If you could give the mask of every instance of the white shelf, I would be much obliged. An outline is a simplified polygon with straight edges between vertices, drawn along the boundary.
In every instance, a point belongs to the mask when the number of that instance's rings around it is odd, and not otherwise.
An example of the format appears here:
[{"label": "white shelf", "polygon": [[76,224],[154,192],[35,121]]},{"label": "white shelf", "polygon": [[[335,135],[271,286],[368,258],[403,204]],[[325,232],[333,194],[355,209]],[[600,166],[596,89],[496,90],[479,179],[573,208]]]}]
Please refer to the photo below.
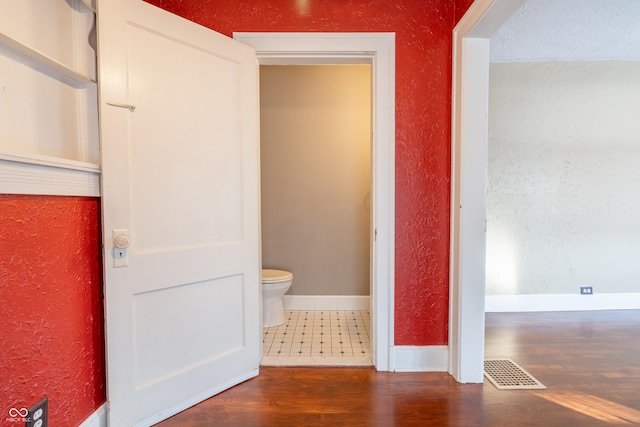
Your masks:
[{"label": "white shelf", "polygon": [[49,76],[76,88],[81,88],[96,82],[91,77],[81,74],[59,62],[27,46],[0,32],[0,51],[14,59]]},{"label": "white shelf", "polygon": [[[90,64],[91,54],[83,39],[92,22],[86,12],[90,10],[95,13],[96,0],[68,0],[52,6],[60,20],[54,20],[42,15],[35,17],[30,14],[39,7],[42,0],[20,0],[16,2],[8,2],[4,12],[0,34],[0,60],[7,65],[8,82],[13,90],[7,91],[7,104],[12,110],[12,121],[0,129],[0,176],[0,194],[26,194],[100,197],[100,164],[82,161],[88,159],[95,161],[97,149],[97,117],[96,84]],[[63,129],[53,120],[38,120],[37,114],[51,110],[63,118]],[[36,34],[26,31],[20,23],[30,19],[34,28],[42,27],[42,31]],[[10,144],[5,139],[15,139],[23,142]],[[35,122],[39,132],[29,132]],[[61,59],[60,54],[70,56],[72,59]],[[58,33],[61,39],[48,39]],[[84,49],[81,55],[76,55],[76,49]],[[86,60],[86,67],[75,64]]]},{"label": "white shelf", "polygon": [[99,165],[95,164],[47,156],[0,151],[0,194],[64,195],[69,196],[77,196],[100,197],[100,174]]},{"label": "white shelf", "polygon": [[98,173],[100,172],[100,166],[97,164],[49,156],[14,152],[0,149],[0,160],[12,162],[37,165],[74,170]]}]

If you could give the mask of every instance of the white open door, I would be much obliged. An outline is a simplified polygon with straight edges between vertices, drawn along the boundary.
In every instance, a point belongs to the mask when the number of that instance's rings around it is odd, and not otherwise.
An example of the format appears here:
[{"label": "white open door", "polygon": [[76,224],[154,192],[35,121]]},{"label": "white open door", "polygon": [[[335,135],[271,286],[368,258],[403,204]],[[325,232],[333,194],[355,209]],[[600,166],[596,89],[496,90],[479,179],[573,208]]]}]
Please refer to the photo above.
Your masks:
[{"label": "white open door", "polygon": [[257,375],[261,353],[259,219],[258,68],[254,50],[248,46],[138,0],[104,0],[98,2],[99,97],[100,101],[107,355],[107,389],[110,426],[151,425],[240,382]]}]

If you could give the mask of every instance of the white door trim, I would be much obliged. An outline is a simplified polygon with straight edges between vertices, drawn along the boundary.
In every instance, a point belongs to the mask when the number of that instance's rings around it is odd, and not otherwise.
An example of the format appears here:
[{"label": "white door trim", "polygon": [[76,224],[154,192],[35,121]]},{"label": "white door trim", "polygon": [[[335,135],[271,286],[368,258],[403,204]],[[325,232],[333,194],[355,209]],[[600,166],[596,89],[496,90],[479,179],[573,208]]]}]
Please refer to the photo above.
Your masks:
[{"label": "white door trim", "polygon": [[381,371],[393,370],[392,355],[394,339],[394,258],[395,232],[395,33],[234,33],[234,38],[255,48],[259,64],[343,64],[368,63],[372,65],[373,78],[372,109],[372,233],[374,241],[372,256],[371,295],[372,323],[372,351],[374,367]]},{"label": "white door trim", "polygon": [[450,287],[449,332],[449,373],[460,382],[482,383],[483,379],[485,280],[485,233],[489,78],[489,38],[526,0],[476,0],[453,30],[452,143]]}]

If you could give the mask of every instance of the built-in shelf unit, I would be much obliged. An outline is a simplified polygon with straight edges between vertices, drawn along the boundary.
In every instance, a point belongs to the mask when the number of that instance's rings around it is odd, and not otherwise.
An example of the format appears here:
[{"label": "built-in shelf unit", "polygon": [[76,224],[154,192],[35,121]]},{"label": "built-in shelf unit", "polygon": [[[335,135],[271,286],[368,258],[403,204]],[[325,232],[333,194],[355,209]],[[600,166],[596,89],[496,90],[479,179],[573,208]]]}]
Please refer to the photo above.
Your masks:
[{"label": "built-in shelf unit", "polygon": [[0,194],[31,194],[100,196],[100,183],[96,56],[92,40],[95,24],[95,6],[88,0],[22,0],[18,2],[0,1],[0,145]]}]

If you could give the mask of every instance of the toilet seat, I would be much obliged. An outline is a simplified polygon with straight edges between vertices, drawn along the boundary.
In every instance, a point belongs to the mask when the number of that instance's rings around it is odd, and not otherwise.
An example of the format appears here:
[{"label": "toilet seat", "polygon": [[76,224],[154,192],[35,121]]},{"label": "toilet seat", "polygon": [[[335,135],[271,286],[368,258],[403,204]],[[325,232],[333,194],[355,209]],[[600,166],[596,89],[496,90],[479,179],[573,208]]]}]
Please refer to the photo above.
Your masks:
[{"label": "toilet seat", "polygon": [[290,272],[281,270],[269,269],[262,269],[262,283],[276,283],[288,281],[293,279],[293,274]]}]

